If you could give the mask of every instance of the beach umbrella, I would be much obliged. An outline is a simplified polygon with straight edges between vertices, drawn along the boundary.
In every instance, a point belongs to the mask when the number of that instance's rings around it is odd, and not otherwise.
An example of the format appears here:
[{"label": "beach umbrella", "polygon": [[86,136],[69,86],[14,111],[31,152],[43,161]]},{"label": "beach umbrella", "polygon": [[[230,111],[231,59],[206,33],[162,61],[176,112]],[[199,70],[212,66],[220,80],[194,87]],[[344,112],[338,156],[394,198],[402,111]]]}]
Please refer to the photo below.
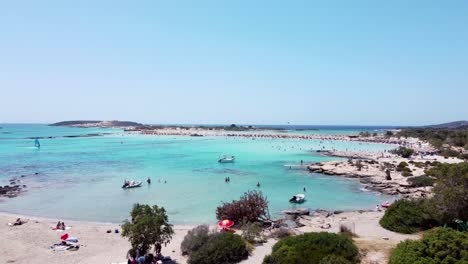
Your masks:
[{"label": "beach umbrella", "polygon": [[226,220],[228,219],[220,221],[219,220],[218,226],[221,228],[229,228],[233,226],[234,225],[234,221],[230,220]]},{"label": "beach umbrella", "polygon": [[68,239],[69,235],[67,233],[61,236],[61,240],[65,240]]}]

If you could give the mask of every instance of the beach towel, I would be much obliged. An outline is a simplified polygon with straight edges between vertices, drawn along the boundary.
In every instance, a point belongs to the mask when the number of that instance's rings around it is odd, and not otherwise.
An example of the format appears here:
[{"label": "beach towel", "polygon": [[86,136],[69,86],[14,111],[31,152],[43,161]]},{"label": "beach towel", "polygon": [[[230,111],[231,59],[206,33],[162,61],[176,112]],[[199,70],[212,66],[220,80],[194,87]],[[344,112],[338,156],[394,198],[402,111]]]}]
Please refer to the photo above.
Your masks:
[{"label": "beach towel", "polygon": [[71,228],[71,226],[67,226],[65,229],[65,230],[59,229],[58,229],[55,227],[51,229],[58,232],[63,232],[63,231],[72,229]]}]

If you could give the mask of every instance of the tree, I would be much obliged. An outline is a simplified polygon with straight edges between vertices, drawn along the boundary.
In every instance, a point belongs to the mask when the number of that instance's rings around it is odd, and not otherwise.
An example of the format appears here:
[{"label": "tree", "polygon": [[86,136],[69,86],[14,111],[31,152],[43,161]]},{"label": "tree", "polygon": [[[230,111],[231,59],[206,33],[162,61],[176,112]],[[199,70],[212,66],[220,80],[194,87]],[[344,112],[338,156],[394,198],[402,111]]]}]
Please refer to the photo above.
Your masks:
[{"label": "tree", "polygon": [[142,254],[146,254],[153,244],[159,243],[161,244],[165,244],[169,243],[174,233],[171,223],[169,224],[165,209],[156,205],[152,206],[139,204],[137,202],[134,206],[130,214],[132,219],[130,223],[127,219],[122,226],[122,236],[127,237],[131,244],[133,250],[138,250]]},{"label": "tree", "polygon": [[404,158],[409,158],[414,152],[414,150],[409,148],[399,146],[401,147],[398,148],[390,151],[391,153],[396,154]]},{"label": "tree", "polygon": [[410,241],[409,240],[399,243],[392,253],[389,264],[420,264],[459,263],[468,263],[468,233],[456,231],[449,228],[436,228],[425,233],[422,240]]},{"label": "tree", "polygon": [[356,166],[359,172],[360,171],[361,171],[363,166],[361,160],[357,160],[356,162]]},{"label": "tree", "polygon": [[261,191],[247,191],[238,201],[234,200],[229,203],[224,202],[221,206],[217,207],[216,214],[218,220],[229,219],[233,221],[237,224],[244,222],[251,222],[264,221],[269,219],[268,210],[268,202],[267,198],[263,195]]},{"label": "tree", "polygon": [[385,170],[386,176],[386,180],[392,180],[391,175],[391,171],[388,169]]},{"label": "tree", "polygon": [[468,163],[460,163],[456,164],[441,164],[427,171],[426,174],[437,178],[436,184],[434,188],[434,205],[435,209],[439,214],[440,221],[444,223],[451,223],[457,219],[468,220]]}]

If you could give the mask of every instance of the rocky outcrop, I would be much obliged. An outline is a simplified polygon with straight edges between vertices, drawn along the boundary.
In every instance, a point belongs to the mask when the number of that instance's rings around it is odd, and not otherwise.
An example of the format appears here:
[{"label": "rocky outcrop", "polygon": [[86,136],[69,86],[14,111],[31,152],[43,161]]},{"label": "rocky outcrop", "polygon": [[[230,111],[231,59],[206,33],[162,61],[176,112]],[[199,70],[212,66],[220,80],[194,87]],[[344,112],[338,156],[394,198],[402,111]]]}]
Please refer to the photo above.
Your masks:
[{"label": "rocky outcrop", "polygon": [[405,198],[416,198],[430,196],[431,194],[432,187],[414,187],[407,182],[407,177],[403,177],[401,174],[393,171],[390,180],[387,180],[385,171],[386,165],[377,161],[374,159],[364,159],[354,160],[350,158],[348,161],[335,161],[312,164],[307,167],[310,172],[315,173],[319,173],[324,175],[339,176],[350,178],[358,178],[366,190],[378,192],[389,195],[399,195]]},{"label": "rocky outcrop", "polygon": [[[19,177],[16,177],[9,180],[9,185],[1,186],[0,187],[0,197],[4,197],[13,198],[17,196],[21,193],[24,192],[26,187],[27,187]],[[22,174],[21,178],[27,177],[23,175]]]}]

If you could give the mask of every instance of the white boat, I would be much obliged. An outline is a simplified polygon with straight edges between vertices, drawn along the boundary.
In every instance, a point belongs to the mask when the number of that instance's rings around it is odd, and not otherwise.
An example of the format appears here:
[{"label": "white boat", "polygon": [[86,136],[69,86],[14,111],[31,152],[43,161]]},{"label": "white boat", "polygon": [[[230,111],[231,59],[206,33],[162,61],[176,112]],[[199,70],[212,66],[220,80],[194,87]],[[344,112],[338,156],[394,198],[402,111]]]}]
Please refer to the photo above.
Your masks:
[{"label": "white boat", "polygon": [[139,187],[143,184],[142,183],[141,181],[129,181],[131,182],[126,182],[122,187],[123,189],[127,189]]},{"label": "white boat", "polygon": [[293,203],[303,203],[305,200],[305,195],[303,194],[297,194],[293,196],[289,201]]},{"label": "white boat", "polygon": [[231,163],[235,161],[235,157],[233,156],[229,157],[225,155],[223,157],[219,158],[218,162],[221,163]]}]

